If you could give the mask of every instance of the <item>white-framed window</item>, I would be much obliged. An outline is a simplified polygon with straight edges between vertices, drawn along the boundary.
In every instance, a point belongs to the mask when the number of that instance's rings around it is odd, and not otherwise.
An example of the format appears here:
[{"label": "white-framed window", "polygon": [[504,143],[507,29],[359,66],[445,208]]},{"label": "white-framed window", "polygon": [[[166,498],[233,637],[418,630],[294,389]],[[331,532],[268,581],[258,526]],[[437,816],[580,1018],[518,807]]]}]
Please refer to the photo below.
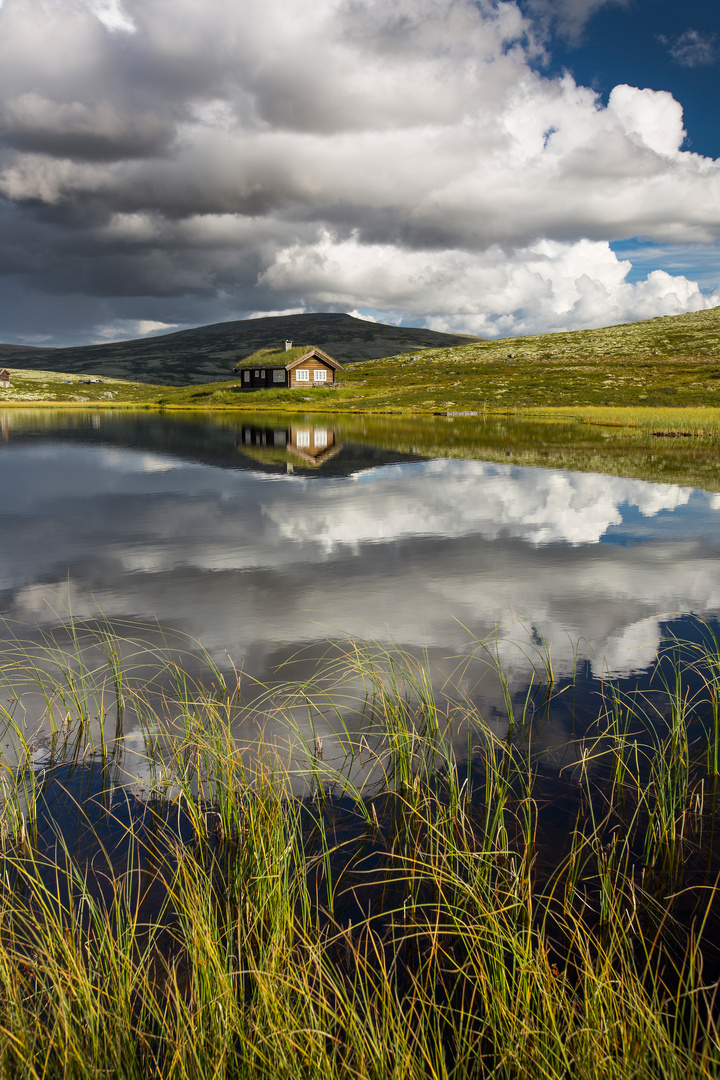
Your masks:
[{"label": "white-framed window", "polygon": [[265,378],[265,371],[263,368],[260,372],[260,376],[263,378]]},{"label": "white-framed window", "polygon": [[309,382],[309,369],[296,369],[295,373],[296,381],[301,382]]},{"label": "white-framed window", "polygon": [[328,434],[327,429],[315,428],[314,431],[314,444],[315,448],[326,447],[328,443]]},{"label": "white-framed window", "polygon": [[310,447],[310,433],[309,429],[297,430],[296,437],[296,447]]},{"label": "white-framed window", "polygon": [[245,370],[243,374],[243,378],[246,383],[250,381],[250,372],[249,370]]},{"label": "white-framed window", "polygon": [[313,374],[314,376],[314,382],[327,382],[327,372],[324,368],[322,369],[315,369]]},{"label": "white-framed window", "polygon": [[285,383],[285,369],[275,369],[273,372],[273,381],[276,383]]},{"label": "white-framed window", "polygon": [[255,376],[256,378],[260,376],[260,372],[259,370],[255,370]]}]

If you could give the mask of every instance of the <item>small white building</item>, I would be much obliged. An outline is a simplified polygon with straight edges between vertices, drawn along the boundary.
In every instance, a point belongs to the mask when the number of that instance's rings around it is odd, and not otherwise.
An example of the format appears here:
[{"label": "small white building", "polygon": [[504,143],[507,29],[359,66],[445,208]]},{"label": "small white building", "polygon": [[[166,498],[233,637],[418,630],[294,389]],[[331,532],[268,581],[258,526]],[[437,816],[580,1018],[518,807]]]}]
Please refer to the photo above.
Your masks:
[{"label": "small white building", "polygon": [[12,386],[11,379],[9,372],[4,368],[0,373],[0,388],[8,388]]}]

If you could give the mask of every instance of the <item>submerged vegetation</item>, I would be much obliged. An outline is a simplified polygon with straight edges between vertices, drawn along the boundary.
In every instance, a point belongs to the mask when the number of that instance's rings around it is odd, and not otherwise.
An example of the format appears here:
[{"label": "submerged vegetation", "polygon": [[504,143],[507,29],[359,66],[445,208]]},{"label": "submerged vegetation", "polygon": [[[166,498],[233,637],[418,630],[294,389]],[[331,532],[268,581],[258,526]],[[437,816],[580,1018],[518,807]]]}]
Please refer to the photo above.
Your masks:
[{"label": "submerged vegetation", "polygon": [[[529,686],[513,688],[494,641],[478,642],[458,663],[458,688],[472,677],[494,680],[506,709],[502,724],[484,716],[470,689],[436,688],[423,661],[376,644],[338,644],[318,681],[251,688],[204,657],[182,659],[167,646],[118,639],[111,626],[97,623],[46,638],[43,648],[8,640],[3,651],[2,869],[0,943],[0,1075],[42,1077],[171,1077],[534,1078],[716,1077],[719,1072],[720,901],[717,838],[720,761],[720,641],[702,624],[692,642],[668,642],[648,687],[624,690],[610,679],[601,684],[591,716],[575,708],[575,680],[556,680],[550,652],[539,638]],[[533,748],[562,700],[570,732],[558,763]],[[239,720],[254,720],[253,740],[239,738]]]}]

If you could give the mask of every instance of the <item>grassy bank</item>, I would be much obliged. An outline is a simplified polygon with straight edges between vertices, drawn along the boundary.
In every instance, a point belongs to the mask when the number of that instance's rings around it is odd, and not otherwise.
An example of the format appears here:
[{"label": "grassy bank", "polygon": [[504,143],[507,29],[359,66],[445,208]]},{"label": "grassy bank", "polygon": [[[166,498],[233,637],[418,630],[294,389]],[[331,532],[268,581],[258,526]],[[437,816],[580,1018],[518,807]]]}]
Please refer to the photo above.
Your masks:
[{"label": "grassy bank", "polygon": [[[378,646],[347,643],[338,649],[321,685],[286,684],[265,695],[255,687],[256,751],[242,754],[233,733],[246,688],[211,665],[193,675],[162,649],[144,650],[99,626],[72,629],[70,650],[10,643],[3,649],[4,789],[0,947],[0,1075],[42,1077],[162,1077],[545,1078],[716,1077],[720,1069],[717,986],[720,973],[717,826],[720,765],[720,643],[705,627],[695,643],[671,647],[648,692],[623,694],[608,681],[568,752],[563,771],[548,771],[533,753],[533,732],[546,722],[551,701],[573,687],[555,685],[549,656],[538,650],[536,677],[524,694],[513,694],[491,642],[476,643],[476,661],[506,689],[507,735],[502,739],[467,697],[436,699],[429,672],[414,659]],[[359,728],[349,727],[335,703],[348,680],[363,685]],[[23,701],[38,694],[48,739],[42,748],[22,720]],[[289,745],[262,740],[269,721],[285,724]],[[61,797],[75,826],[53,827]]]},{"label": "grassy bank", "polygon": [[87,383],[88,376],[12,370],[13,390],[0,391],[0,403],[30,401],[144,405],[286,411],[434,412],[563,408],[696,408],[720,406],[720,307],[706,311],[593,330],[522,337],[435,348],[347,365],[340,374],[336,389],[314,389],[310,392],[279,390],[244,392],[228,364],[228,380],[188,386],[164,386],[114,379],[110,363],[105,374],[101,348],[98,352],[96,370],[104,385]]}]

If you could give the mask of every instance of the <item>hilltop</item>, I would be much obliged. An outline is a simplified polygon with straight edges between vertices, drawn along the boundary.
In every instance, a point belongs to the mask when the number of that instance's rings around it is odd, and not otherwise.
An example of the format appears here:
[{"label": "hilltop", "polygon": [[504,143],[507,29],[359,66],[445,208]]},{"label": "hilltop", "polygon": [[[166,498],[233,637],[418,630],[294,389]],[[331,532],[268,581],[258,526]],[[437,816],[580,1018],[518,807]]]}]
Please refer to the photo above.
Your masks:
[{"label": "hilltop", "polygon": [[2,364],[18,369],[32,369],[79,375],[102,375],[110,378],[173,386],[200,384],[230,379],[238,361],[262,348],[278,347],[287,339],[320,347],[344,365],[429,348],[447,347],[478,340],[466,335],[445,334],[430,330],[368,322],[343,313],[313,313],[224,322],[153,337],[89,346],[47,349],[24,346],[0,345]]}]

